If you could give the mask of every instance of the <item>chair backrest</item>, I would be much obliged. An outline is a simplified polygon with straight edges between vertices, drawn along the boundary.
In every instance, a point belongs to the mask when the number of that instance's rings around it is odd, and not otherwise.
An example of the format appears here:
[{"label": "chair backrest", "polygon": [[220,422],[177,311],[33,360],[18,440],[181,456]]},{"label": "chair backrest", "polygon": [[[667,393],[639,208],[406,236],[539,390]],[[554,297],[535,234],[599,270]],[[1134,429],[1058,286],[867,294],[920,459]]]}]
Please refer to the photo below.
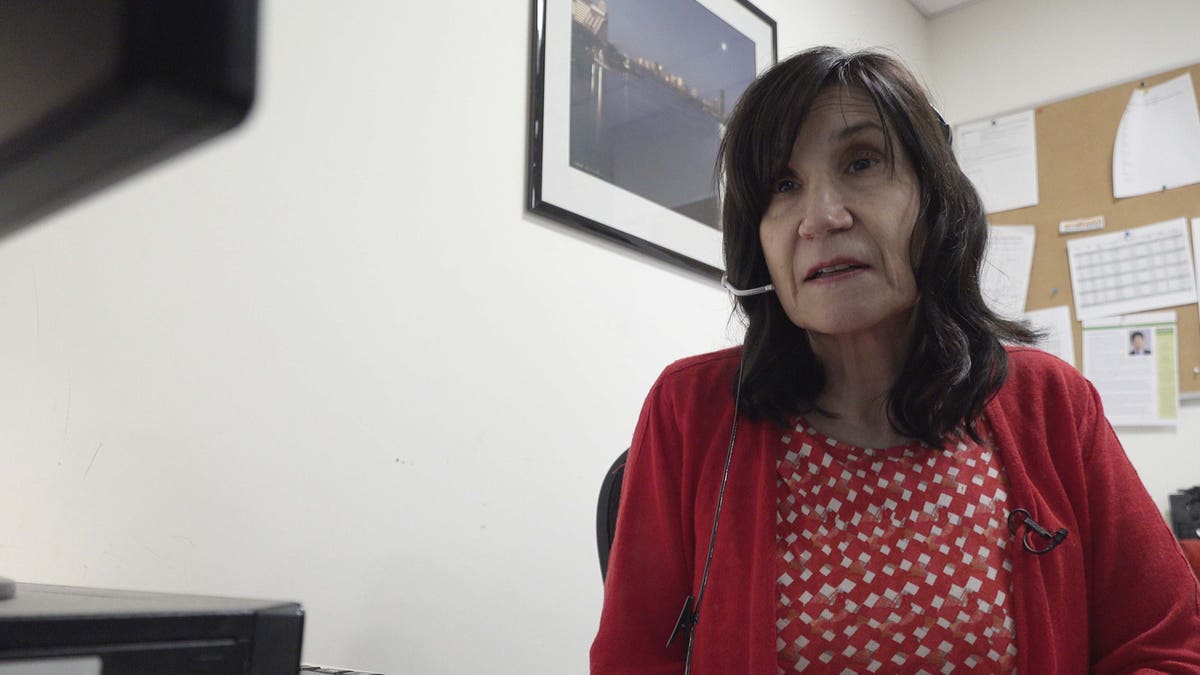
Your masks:
[{"label": "chair backrest", "polygon": [[615,534],[624,472],[628,454],[628,449],[619,455],[605,475],[600,489],[597,512],[597,543],[602,581],[606,576],[609,554]]},{"label": "chair backrest", "polygon": [[1169,504],[1172,526],[1178,539],[1200,539],[1200,486],[1195,486],[1169,495]]}]

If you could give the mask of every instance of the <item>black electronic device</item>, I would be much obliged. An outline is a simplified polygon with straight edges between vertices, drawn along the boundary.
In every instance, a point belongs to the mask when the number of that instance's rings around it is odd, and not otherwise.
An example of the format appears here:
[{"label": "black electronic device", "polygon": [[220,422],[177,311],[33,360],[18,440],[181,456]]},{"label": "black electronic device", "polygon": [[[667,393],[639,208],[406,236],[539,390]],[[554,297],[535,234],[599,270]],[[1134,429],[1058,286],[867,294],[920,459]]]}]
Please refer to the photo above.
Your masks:
[{"label": "black electronic device", "polygon": [[295,675],[299,672],[304,612],[297,603],[17,583],[14,597],[0,601],[0,673],[34,672],[79,675],[127,675],[157,673],[180,675]]},{"label": "black electronic device", "polygon": [[1200,539],[1200,485],[1169,495],[1170,514],[1173,529],[1178,539]]},{"label": "black electronic device", "polygon": [[[0,220],[1,238],[60,208],[236,126],[247,116],[255,96],[259,0],[3,0],[0,4]],[[303,619],[299,604],[26,584],[0,579],[0,673],[81,673],[111,675],[141,673],[293,675],[298,672]]]},{"label": "black electronic device", "polygon": [[55,210],[237,125],[250,111],[256,87],[258,0],[5,0],[0,3],[0,169],[0,238]]}]

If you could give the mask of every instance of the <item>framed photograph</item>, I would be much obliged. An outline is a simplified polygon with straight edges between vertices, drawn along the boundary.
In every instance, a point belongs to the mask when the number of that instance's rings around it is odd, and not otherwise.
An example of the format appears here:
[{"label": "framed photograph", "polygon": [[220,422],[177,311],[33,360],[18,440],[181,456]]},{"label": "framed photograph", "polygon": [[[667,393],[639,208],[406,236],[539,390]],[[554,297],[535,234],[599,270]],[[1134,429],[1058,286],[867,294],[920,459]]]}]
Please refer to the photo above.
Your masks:
[{"label": "framed photograph", "polygon": [[719,279],[723,267],[715,162],[727,118],[745,88],[777,59],[776,23],[746,0],[533,0],[533,20],[527,209]]}]

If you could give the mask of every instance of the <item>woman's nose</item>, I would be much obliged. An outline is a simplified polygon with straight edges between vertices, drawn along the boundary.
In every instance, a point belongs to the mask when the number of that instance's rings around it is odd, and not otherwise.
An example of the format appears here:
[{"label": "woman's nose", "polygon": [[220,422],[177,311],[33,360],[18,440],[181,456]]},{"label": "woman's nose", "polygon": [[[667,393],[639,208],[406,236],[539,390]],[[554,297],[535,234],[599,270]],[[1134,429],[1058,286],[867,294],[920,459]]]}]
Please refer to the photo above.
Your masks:
[{"label": "woman's nose", "polygon": [[845,200],[832,181],[815,181],[810,184],[806,202],[801,213],[801,218],[797,226],[799,237],[806,239],[812,239],[849,228],[853,225],[853,218],[846,206]]}]

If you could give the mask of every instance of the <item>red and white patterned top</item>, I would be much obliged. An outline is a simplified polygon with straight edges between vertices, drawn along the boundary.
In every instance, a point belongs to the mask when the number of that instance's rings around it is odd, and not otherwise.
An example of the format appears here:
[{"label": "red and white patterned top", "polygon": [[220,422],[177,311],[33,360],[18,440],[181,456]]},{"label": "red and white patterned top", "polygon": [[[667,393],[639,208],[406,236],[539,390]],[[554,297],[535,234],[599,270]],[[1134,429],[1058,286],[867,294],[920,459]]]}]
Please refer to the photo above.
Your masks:
[{"label": "red and white patterned top", "polygon": [[1011,608],[1011,563],[1008,552],[1006,476],[992,448],[990,430],[981,422],[985,446],[964,438],[935,450],[919,444],[879,450],[852,447],[821,435],[801,420],[782,440],[777,480],[777,617],[779,672],[949,673],[954,672],[1014,672],[1016,648]]}]

